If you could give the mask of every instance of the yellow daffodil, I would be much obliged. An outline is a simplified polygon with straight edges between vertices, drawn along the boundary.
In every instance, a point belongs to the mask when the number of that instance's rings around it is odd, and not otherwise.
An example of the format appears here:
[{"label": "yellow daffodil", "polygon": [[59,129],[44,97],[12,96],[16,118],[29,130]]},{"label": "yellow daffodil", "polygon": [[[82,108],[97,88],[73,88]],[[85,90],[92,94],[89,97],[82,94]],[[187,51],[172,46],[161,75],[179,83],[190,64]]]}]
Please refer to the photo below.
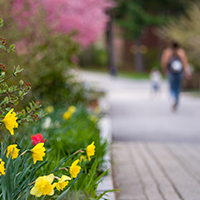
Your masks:
[{"label": "yellow daffodil", "polygon": [[89,145],[87,146],[86,151],[89,161],[91,160],[91,158],[89,158],[95,154],[95,148],[94,141]]},{"label": "yellow daffodil", "polygon": [[38,144],[34,146],[32,150],[31,149],[33,160],[33,164],[35,164],[39,159],[39,161],[43,161],[43,157],[45,156],[45,152],[46,150],[44,146],[43,148],[44,144],[45,143],[38,143]]},{"label": "yellow daffodil", "polygon": [[80,157],[80,162],[82,162],[83,160],[83,162],[87,161],[87,160],[86,156],[82,155]]},{"label": "yellow daffodil", "polygon": [[54,107],[53,106],[49,106],[45,108],[45,112],[50,113],[52,113],[54,111]]},{"label": "yellow daffodil", "polygon": [[74,161],[70,167],[69,171],[71,176],[71,178],[76,178],[79,173],[81,169],[81,167],[77,165],[79,161],[79,159],[78,159]]},{"label": "yellow daffodil", "polygon": [[17,120],[16,113],[12,111],[15,109],[11,109],[6,115],[2,121],[5,125],[6,129],[10,131],[9,132],[12,134],[10,135],[14,135],[14,128],[17,128],[18,127],[18,123],[15,121]]},{"label": "yellow daffodil", "polygon": [[71,106],[68,108],[68,112],[70,112],[72,114],[76,112],[76,107],[75,106]]},{"label": "yellow daffodil", "polygon": [[3,162],[1,158],[0,161],[1,162],[0,165],[0,176],[5,174],[5,166],[4,168],[5,163],[4,160]]},{"label": "yellow daffodil", "polygon": [[65,175],[62,175],[62,176],[58,182],[53,184],[54,186],[55,187],[56,187],[58,191],[62,190],[68,185],[69,181],[70,179],[71,181],[71,178]]},{"label": "yellow daffodil", "polygon": [[63,114],[63,118],[67,120],[71,118],[71,113],[68,111],[67,111]]},{"label": "yellow daffodil", "polygon": [[10,154],[12,159],[16,159],[18,157],[20,149],[17,149],[17,144],[13,144],[15,145],[10,145],[6,148],[5,153],[7,151],[6,157],[9,158]]},{"label": "yellow daffodil", "polygon": [[43,176],[39,177],[36,179],[34,187],[31,189],[30,194],[32,195],[36,195],[34,196],[39,197],[43,195],[47,195],[52,196],[54,193],[54,186],[50,183],[52,183],[54,179],[54,175],[52,174],[51,174],[47,176]]}]

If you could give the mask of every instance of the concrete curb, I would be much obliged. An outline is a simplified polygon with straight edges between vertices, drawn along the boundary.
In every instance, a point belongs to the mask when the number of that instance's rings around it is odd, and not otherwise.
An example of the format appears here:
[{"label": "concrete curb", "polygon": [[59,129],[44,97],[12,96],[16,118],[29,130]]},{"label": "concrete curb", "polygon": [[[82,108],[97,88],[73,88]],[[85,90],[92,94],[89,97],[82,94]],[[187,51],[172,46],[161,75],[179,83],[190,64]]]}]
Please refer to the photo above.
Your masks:
[{"label": "concrete curb", "polygon": [[[107,175],[102,178],[102,182],[98,185],[98,189],[97,190],[101,192],[101,193],[107,190],[112,190],[114,189],[113,182],[112,174],[111,159],[111,150],[110,148],[107,154],[106,154],[104,158],[106,162],[106,168],[110,170],[109,171],[108,175]],[[105,115],[101,120],[99,124],[101,132],[100,133],[100,134],[102,138],[107,140],[109,145],[111,145],[112,139],[112,129],[111,120],[108,114],[105,114]],[[103,99],[101,99],[99,103],[99,105],[101,109],[104,113],[107,113],[109,109],[109,107],[105,100]],[[113,192],[108,192],[104,197],[110,200],[115,200],[115,193]],[[103,197],[102,199],[104,199]]]}]

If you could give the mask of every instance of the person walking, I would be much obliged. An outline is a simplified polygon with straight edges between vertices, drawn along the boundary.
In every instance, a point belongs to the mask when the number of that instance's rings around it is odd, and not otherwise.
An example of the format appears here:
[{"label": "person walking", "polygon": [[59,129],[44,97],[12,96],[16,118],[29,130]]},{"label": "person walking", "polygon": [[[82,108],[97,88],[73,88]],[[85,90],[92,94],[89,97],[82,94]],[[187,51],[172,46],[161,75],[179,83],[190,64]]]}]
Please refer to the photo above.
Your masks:
[{"label": "person walking", "polygon": [[161,59],[161,65],[163,69],[164,73],[166,73],[168,78],[169,83],[171,100],[172,104],[172,109],[175,110],[176,110],[179,103],[179,96],[181,88],[181,86],[183,78],[184,77],[188,80],[190,80],[191,76],[188,65],[187,57],[184,50],[181,48],[177,42],[172,42],[171,46],[165,49],[162,54]]},{"label": "person walking", "polygon": [[151,87],[151,93],[156,96],[160,90],[161,81],[162,77],[160,71],[157,69],[155,68],[154,67],[150,73]]}]

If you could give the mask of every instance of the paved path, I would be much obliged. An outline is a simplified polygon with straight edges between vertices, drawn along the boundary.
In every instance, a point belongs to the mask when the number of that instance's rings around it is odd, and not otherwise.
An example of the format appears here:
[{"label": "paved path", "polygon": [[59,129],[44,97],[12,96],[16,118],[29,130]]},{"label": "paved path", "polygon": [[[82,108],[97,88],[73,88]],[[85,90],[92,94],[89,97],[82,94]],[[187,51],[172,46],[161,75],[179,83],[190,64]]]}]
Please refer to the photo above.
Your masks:
[{"label": "paved path", "polygon": [[110,115],[112,120],[114,145],[112,145],[114,180],[115,187],[124,189],[116,194],[117,200],[200,200],[200,99],[191,97],[186,95],[182,95],[180,108],[175,113],[171,111],[168,96],[167,82],[163,82],[161,95],[154,99],[150,94],[150,85],[149,81],[136,81],[120,78],[112,78],[108,75],[91,73],[82,73],[82,78],[88,83],[107,91],[106,99],[110,106]]},{"label": "paved path", "polygon": [[200,200],[200,166],[199,168],[200,160],[200,146],[196,144],[195,145],[187,144],[173,144],[134,142],[118,142],[113,144],[114,166],[114,182],[116,188],[121,188],[124,190],[116,194],[118,200]]}]

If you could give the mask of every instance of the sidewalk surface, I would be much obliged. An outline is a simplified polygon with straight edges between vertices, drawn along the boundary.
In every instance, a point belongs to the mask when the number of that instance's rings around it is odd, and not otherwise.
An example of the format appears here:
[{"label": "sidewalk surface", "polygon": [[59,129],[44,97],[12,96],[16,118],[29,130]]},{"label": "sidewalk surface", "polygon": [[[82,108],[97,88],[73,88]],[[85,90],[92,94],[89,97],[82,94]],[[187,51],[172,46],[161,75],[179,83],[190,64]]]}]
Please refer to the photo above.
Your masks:
[{"label": "sidewalk surface", "polygon": [[121,78],[113,78],[108,75],[89,72],[82,72],[80,75],[81,79],[94,87],[101,88],[107,92],[106,100],[110,108],[110,114],[113,129],[112,162],[114,186],[123,190],[116,193],[116,200],[200,200],[200,99],[183,94],[181,95],[180,106],[176,112],[172,112],[169,100],[167,82],[163,82],[161,92],[156,98],[150,94],[150,83],[148,80],[140,81]]}]

